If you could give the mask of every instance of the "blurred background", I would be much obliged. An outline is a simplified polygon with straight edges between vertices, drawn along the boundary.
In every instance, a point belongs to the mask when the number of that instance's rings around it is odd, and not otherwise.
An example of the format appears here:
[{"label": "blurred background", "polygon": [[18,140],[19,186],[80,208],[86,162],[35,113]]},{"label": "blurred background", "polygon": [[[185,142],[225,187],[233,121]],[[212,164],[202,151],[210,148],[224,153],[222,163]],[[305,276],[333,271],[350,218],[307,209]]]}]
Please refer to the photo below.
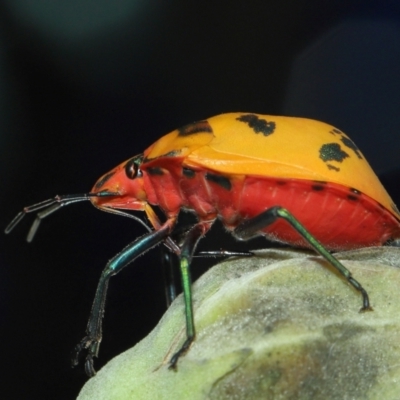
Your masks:
[{"label": "blurred background", "polygon": [[[92,0],[0,0],[0,165],[2,185],[0,223],[4,228],[23,207],[60,194],[88,192],[99,177],[119,163],[140,152],[165,133],[190,122],[226,112],[235,111],[302,116],[323,120],[345,131],[360,147],[396,202],[400,204],[399,178],[400,174],[400,6],[398,1],[310,0],[196,1]],[[70,369],[71,350],[83,336],[98,279],[106,261],[145,230],[133,221],[99,212],[87,202],[62,209],[44,222],[32,244],[23,241],[33,219],[30,214],[9,236],[0,235],[0,349],[2,369],[0,393],[3,399],[74,399],[87,378],[81,366]],[[144,337],[156,324],[165,310],[160,248],[144,255],[133,265],[111,280],[104,322],[104,336],[97,368]],[[210,238],[204,241],[202,248],[215,248]],[[201,273],[202,261],[194,266],[195,276]]]}]

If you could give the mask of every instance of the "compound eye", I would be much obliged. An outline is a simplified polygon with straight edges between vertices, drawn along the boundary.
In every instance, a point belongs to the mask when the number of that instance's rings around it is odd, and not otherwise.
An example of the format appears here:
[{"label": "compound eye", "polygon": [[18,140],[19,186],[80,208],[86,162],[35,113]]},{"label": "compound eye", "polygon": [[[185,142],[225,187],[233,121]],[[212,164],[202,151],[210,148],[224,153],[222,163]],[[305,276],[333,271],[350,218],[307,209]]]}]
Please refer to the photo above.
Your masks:
[{"label": "compound eye", "polygon": [[134,157],[127,162],[125,166],[125,170],[126,176],[130,179],[134,179],[142,176],[142,173],[139,167],[139,161],[137,157]]}]

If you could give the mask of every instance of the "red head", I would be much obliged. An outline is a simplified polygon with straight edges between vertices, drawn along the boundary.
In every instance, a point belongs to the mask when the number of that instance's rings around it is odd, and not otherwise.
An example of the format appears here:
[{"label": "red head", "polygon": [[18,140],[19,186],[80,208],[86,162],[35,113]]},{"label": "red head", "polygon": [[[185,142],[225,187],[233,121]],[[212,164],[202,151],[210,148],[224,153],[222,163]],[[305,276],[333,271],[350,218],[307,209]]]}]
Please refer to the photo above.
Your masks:
[{"label": "red head", "polygon": [[[89,198],[94,206],[101,208],[123,209],[130,210],[145,210],[147,202],[147,197],[144,189],[144,185],[142,173],[140,167],[143,157],[142,153],[119,165],[112,170],[101,177],[94,186],[91,193],[99,195]],[[110,193],[115,193],[115,196],[110,196]]]}]

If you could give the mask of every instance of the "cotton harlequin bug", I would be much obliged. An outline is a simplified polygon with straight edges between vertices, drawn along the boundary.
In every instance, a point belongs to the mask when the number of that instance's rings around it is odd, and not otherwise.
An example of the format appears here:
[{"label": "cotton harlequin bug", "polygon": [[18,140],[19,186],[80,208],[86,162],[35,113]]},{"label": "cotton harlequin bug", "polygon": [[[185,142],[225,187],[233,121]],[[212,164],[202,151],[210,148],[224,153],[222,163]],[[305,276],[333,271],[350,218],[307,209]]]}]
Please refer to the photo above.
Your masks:
[{"label": "cotton harlequin bug", "polygon": [[[89,194],[60,196],[24,209],[7,227],[6,232],[10,232],[26,213],[40,210],[27,239],[32,239],[41,220],[62,206],[82,200],[90,200],[94,206],[102,210],[132,217],[121,210],[144,210],[153,229],[127,246],[107,264],[100,278],[85,336],[75,349],[74,365],[78,363],[78,355],[83,349],[87,351],[85,369],[90,376],[94,374],[93,357],[97,357],[102,336],[102,319],[109,278],[120,271],[142,253],[162,242],[173,252],[179,255],[185,305],[187,337],[181,348],[171,359],[170,367],[175,368],[179,357],[185,353],[195,337],[191,292],[190,263],[198,241],[218,218],[236,238],[243,240],[259,235],[295,246],[312,248],[324,257],[362,296],[362,310],[371,310],[367,292],[351,274],[329,251],[353,249],[366,246],[381,245],[400,236],[400,213],[356,145],[340,130],[324,123],[307,119],[230,112],[185,126],[164,136],[140,154],[121,164],[100,178]],[[197,221],[185,236],[179,247],[170,237],[181,209],[196,213]],[[165,221],[160,221],[152,206],[158,206],[165,215]]]}]

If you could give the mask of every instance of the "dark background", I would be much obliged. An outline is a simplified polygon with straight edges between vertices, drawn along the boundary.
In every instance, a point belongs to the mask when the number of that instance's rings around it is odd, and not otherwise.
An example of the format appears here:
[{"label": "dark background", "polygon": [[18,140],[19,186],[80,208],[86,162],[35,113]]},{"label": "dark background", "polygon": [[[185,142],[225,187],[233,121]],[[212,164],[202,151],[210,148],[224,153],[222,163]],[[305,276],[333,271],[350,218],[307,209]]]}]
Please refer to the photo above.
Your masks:
[{"label": "dark background", "polygon": [[[52,1],[0,0],[0,162],[2,187],[0,222],[4,227],[23,207],[59,194],[88,192],[97,178],[122,161],[140,152],[162,135],[187,123],[225,112],[236,111],[303,116],[323,120],[347,132],[363,151],[395,200],[399,205],[400,95],[400,8],[397,1],[376,1],[278,0],[202,2],[173,0],[167,2],[82,0]],[[0,235],[0,263],[1,397],[5,399],[74,399],[87,379],[81,366],[71,370],[69,363],[70,352],[83,335],[99,275],[107,260],[145,230],[130,220],[98,212],[87,202],[61,210],[43,223],[33,243],[23,241],[33,219],[30,215],[8,236]],[[165,309],[160,253],[158,248],[140,258],[135,264],[111,280],[98,368],[117,354],[131,347],[155,326]],[[215,240],[209,238],[202,247],[215,249]],[[196,274],[202,273],[198,262],[194,267]]]}]

